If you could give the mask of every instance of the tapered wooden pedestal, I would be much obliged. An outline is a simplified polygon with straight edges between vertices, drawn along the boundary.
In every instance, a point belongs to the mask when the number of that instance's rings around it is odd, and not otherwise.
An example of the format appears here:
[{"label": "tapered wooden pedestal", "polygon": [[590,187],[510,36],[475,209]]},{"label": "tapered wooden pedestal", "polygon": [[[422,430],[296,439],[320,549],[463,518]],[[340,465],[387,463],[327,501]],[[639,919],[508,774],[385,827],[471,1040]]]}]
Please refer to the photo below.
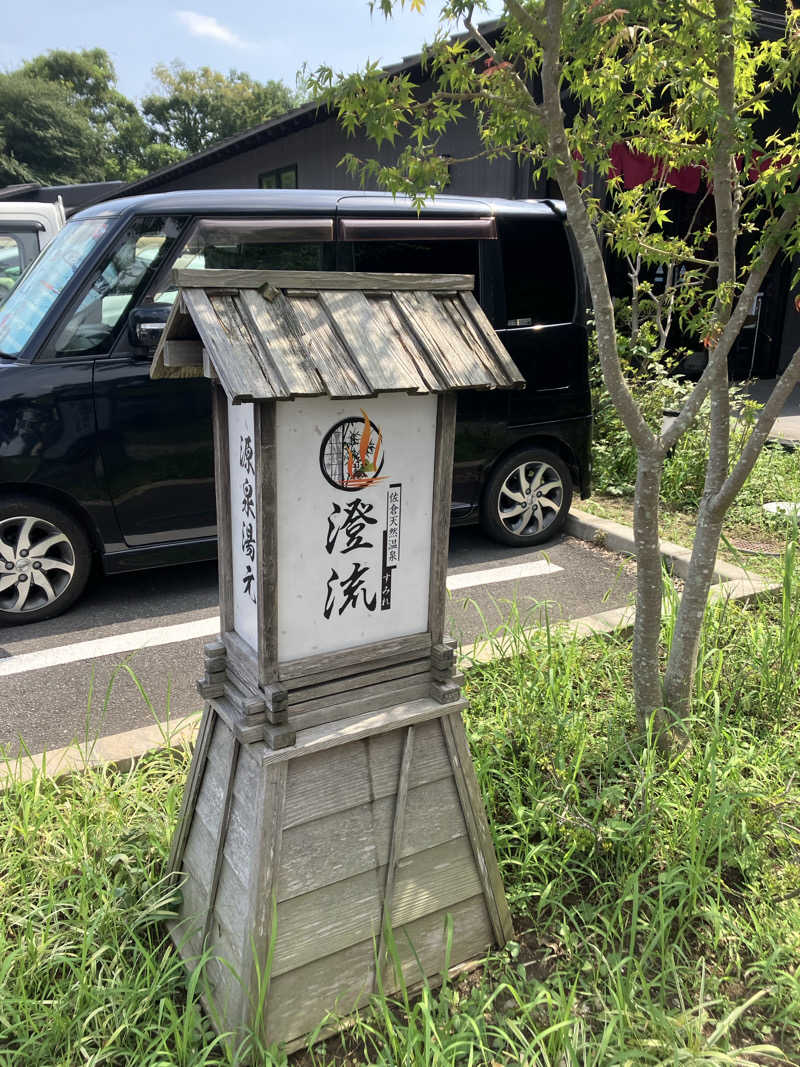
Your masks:
[{"label": "tapered wooden pedestal", "polygon": [[473,277],[205,270],[175,272],[181,290],[154,361],[153,376],[185,375],[187,364],[216,382],[213,396],[220,581],[220,639],[207,645],[201,690],[206,706],[169,865],[182,887],[182,902],[171,933],[189,967],[209,953],[203,997],[213,1023],[232,1040],[255,1029],[264,1043],[296,1047],[331,1014],[346,1015],[377,991],[393,992],[472,959],[512,936],[510,918],[461,718],[462,702],[453,643],[446,638],[446,583],[457,394],[462,389],[521,388],[525,382],[472,295]]},{"label": "tapered wooden pedestal", "polygon": [[[470,961],[513,936],[511,924],[461,716],[462,699],[447,705],[425,698],[299,731],[294,746],[275,750],[261,742],[241,743],[218,700],[206,707],[173,849],[172,868],[182,879],[182,904],[172,935],[188,965],[209,950],[204,999],[211,1018],[218,1030],[237,1033],[257,1025],[265,1043],[282,1042],[292,1049],[331,1012],[341,1017],[362,1004],[381,986],[386,993],[440,975],[444,968]],[[445,920],[449,914],[454,928],[448,958]],[[391,929],[395,950],[387,943],[386,930]]]}]

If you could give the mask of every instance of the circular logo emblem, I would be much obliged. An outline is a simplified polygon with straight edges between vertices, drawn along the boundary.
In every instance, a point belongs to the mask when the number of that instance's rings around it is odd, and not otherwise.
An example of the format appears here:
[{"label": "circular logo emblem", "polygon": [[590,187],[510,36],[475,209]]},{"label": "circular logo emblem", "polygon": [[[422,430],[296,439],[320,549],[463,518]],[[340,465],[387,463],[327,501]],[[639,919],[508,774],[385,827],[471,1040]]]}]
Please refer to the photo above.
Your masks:
[{"label": "circular logo emblem", "polygon": [[366,412],[361,408],[362,418],[350,417],[337,422],[324,436],[320,449],[320,468],[326,480],[335,488],[351,492],[360,491],[381,480],[379,476],[384,462],[382,435],[380,428],[372,422]]}]

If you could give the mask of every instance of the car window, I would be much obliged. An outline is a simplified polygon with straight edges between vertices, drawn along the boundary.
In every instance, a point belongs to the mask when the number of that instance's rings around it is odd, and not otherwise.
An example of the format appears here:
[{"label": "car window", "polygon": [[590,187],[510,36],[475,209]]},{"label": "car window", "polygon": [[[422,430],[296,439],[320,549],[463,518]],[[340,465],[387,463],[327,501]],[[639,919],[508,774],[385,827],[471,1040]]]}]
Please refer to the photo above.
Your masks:
[{"label": "car window", "polygon": [[52,352],[56,356],[99,353],[107,351],[123,321],[125,315],[145,290],[179,231],[179,222],[173,218],[149,217],[134,220],[125,230],[104,262],[99,266],[87,288],[55,339]]},{"label": "car window", "polygon": [[[245,240],[225,243],[210,240],[201,232],[193,235],[179,254],[173,265],[174,269],[253,269],[276,270],[323,270],[323,254],[324,244],[320,242],[278,242],[267,240],[265,235],[262,241]],[[159,303],[173,303],[178,290],[171,284],[154,293],[154,302]]]},{"label": "car window", "polygon": [[499,220],[499,233],[503,266],[507,327],[518,327],[572,322],[575,312],[575,274],[567,238],[562,224],[556,219],[522,219],[511,217]]},{"label": "car window", "polygon": [[24,265],[22,249],[19,240],[12,234],[0,234],[0,303],[4,300],[20,275]]},{"label": "car window", "polygon": [[107,236],[112,220],[104,218],[71,221],[45,249],[15,285],[0,309],[0,351],[3,355],[16,356],[28,345],[43,320],[56,304],[61,294]]},{"label": "car window", "polygon": [[366,241],[342,242],[341,248],[345,258],[352,257],[352,270],[370,272],[468,274],[475,275],[477,295],[479,268],[479,245],[477,240],[431,240],[427,241],[405,240],[390,241],[372,240]]}]

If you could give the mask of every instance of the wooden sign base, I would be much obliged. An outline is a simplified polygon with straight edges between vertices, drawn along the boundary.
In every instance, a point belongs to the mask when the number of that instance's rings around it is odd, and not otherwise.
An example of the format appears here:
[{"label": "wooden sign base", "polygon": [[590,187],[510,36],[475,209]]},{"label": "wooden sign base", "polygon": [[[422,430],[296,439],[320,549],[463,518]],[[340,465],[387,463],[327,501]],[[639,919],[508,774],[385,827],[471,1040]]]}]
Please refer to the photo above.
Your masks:
[{"label": "wooden sign base", "polygon": [[[263,740],[244,742],[218,700],[206,705],[169,865],[182,884],[182,903],[171,936],[190,969],[205,950],[212,955],[205,967],[204,1004],[217,1030],[237,1035],[258,1026],[265,1044],[285,1043],[290,1051],[331,1012],[341,1017],[353,1011],[380,987],[388,994],[472,959],[513,937],[511,922],[461,716],[464,700],[446,703],[429,697],[300,730],[292,747],[271,748]],[[454,929],[448,957],[445,922],[450,915]]]}]

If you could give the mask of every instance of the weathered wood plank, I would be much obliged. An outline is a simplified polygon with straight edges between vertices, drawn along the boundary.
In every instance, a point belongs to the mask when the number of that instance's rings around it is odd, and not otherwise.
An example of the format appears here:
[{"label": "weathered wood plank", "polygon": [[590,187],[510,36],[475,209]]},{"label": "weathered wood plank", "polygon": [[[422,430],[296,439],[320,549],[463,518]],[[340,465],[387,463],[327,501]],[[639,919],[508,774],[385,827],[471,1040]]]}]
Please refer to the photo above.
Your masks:
[{"label": "weathered wood plank", "polygon": [[[367,939],[379,938],[386,867],[381,867],[285,901],[278,906],[278,935],[272,973],[273,977]],[[430,912],[447,908],[482,891],[469,839],[460,838],[420,853],[399,862],[392,909],[392,926],[404,925]]]},{"label": "weathered wood plank", "polygon": [[289,900],[278,905],[278,936],[273,961],[272,978],[352,945],[379,935],[381,915],[381,899],[386,869],[377,868]]},{"label": "weathered wood plank", "polygon": [[358,369],[361,376],[373,393],[393,391],[425,391],[425,383],[411,360],[393,358],[395,353],[388,351],[387,324],[379,315],[380,309],[367,301],[362,292],[320,292],[320,302],[327,311],[332,329],[336,332],[351,361]]},{"label": "weathered wood plank", "polygon": [[177,367],[202,367],[203,361],[203,346],[199,340],[172,340],[164,342],[163,357],[164,366],[172,368]]},{"label": "weathered wood plank", "polygon": [[457,396],[450,393],[441,395],[438,402],[433,484],[434,488],[431,533],[431,560],[428,607],[428,628],[434,646],[442,644],[445,634],[447,616],[446,585],[452,486]]},{"label": "weathered wood plank", "polygon": [[309,292],[305,294],[294,293],[289,302],[289,307],[296,320],[304,344],[323,384],[323,391],[333,397],[364,396],[369,395],[371,387],[361,375],[319,298],[319,294]]},{"label": "weathered wood plank", "polygon": [[216,837],[198,812],[196,811],[184,851],[181,869],[183,873],[191,870],[192,876],[207,893],[210,887],[211,875],[216,852]]},{"label": "weathered wood plank", "polygon": [[415,728],[412,724],[406,730],[394,809],[390,847],[386,871],[380,934],[376,965],[375,991],[383,987],[380,978],[384,964],[387,927],[391,927],[395,885],[405,832],[410,769],[414,752]]},{"label": "weathered wood plank", "polygon": [[[422,696],[426,691],[425,686],[430,687],[433,676],[429,669],[425,671],[368,685],[353,692],[347,691],[336,692],[295,702],[289,706],[289,720],[298,728],[316,724],[311,714],[317,710],[331,711],[341,705],[347,706],[351,709],[343,714],[351,716],[376,707],[388,706],[377,701],[388,697],[389,702],[413,699],[407,695],[411,688],[419,689]],[[331,721],[326,718],[318,718],[316,722]]]},{"label": "weathered wood plank", "polygon": [[[493,387],[515,387],[518,381],[524,382],[502,345],[497,341],[490,327],[490,334],[495,343],[491,343],[480,334],[460,295],[436,294],[435,299],[441,314],[438,323],[444,336],[451,336],[454,350],[458,352],[461,359],[461,373],[474,380],[477,365],[482,366]],[[500,348],[506,357],[500,361],[497,354]]]},{"label": "weathered wood plank", "polygon": [[[371,994],[370,980],[374,962],[375,945],[370,939],[328,957],[313,962],[276,978],[271,988],[269,1041],[288,1041],[315,1028],[329,1011],[341,1018],[361,1006]],[[410,985],[421,977],[417,956],[427,977],[437,976],[445,966],[444,922],[448,911],[452,915],[453,927],[452,959],[463,960],[482,955],[493,941],[482,896],[476,896],[451,908],[427,916],[394,933],[404,982]],[[399,980],[389,971],[387,994],[399,988]]]},{"label": "weathered wood plank", "polygon": [[277,891],[279,903],[376,868],[386,863],[393,799],[388,797],[372,804],[365,803],[327,817],[284,831],[281,868]]},{"label": "weathered wood plank", "polygon": [[325,391],[322,381],[309,356],[308,350],[300,335],[300,331],[295,314],[287,315],[287,298],[281,294],[273,301],[267,301],[255,290],[243,290],[240,295],[241,305],[251,325],[252,332],[257,335],[263,348],[264,357],[275,368],[274,372],[283,385],[283,393],[294,396],[321,396]]},{"label": "weathered wood plank", "polygon": [[290,714],[289,723],[294,730],[308,730],[323,724],[332,723],[393,706],[397,703],[408,703],[431,696],[431,678],[426,678],[421,681],[406,679],[401,680],[404,684],[397,686],[384,692],[333,705],[327,702],[322,702],[320,707],[314,710],[306,711],[299,707],[296,713]]},{"label": "weathered wood plank", "polygon": [[[467,311],[472,321],[472,328],[478,333],[484,344],[489,345],[510,387],[525,388],[525,379],[495,332],[479,303],[475,298],[472,292],[461,294],[459,305]],[[495,369],[495,374],[500,377]]]},{"label": "weathered wood plank", "polygon": [[431,341],[442,351],[450,353],[451,366],[459,386],[470,388],[496,388],[497,379],[495,371],[488,369],[485,348],[482,343],[476,344],[474,335],[458,329],[458,325],[447,311],[447,305],[443,305],[432,292],[421,292],[412,295]]},{"label": "weathered wood plank", "polygon": [[340,290],[420,290],[438,291],[461,290],[471,292],[474,287],[474,275],[445,275],[413,274],[370,272],[347,272],[215,269],[201,270],[175,269],[171,272],[173,285],[184,290],[214,288],[259,289],[266,285],[282,288]]},{"label": "weathered wood plank", "polygon": [[297,742],[290,750],[274,751],[261,751],[261,765],[286,760],[294,760],[314,752],[320,752],[364,738],[409,726],[413,722],[422,722],[440,717],[443,711],[461,712],[466,705],[466,700],[445,707],[429,697],[397,705],[370,715],[358,715],[351,719],[330,723],[299,732]]},{"label": "weathered wood plank", "polygon": [[388,639],[351,649],[330,653],[322,653],[300,659],[280,663],[279,677],[289,689],[291,680],[303,679],[303,684],[311,684],[310,680],[305,682],[306,676],[317,675],[330,672],[336,672],[340,675],[345,668],[352,667],[363,670],[364,663],[369,663],[377,668],[395,656],[399,658],[405,656],[410,660],[430,652],[432,638],[428,632],[405,637]]},{"label": "weathered wood plank", "polygon": [[338,693],[347,690],[354,692],[376,683],[403,678],[428,671],[430,667],[430,657],[425,656],[414,660],[404,660],[400,663],[376,669],[371,669],[355,674],[344,675],[327,682],[316,682],[310,679],[310,684],[301,686],[294,682],[288,684],[289,696],[288,702],[290,707],[301,703],[306,700]]},{"label": "weathered wood plank", "polygon": [[375,293],[368,296],[368,303],[379,312],[382,320],[384,338],[387,345],[387,359],[409,367],[408,374],[413,369],[419,377],[421,385],[420,391],[439,392],[444,390],[445,382],[436,373],[418,339],[412,331],[408,330],[391,293]]},{"label": "weathered wood plank", "polygon": [[256,653],[234,632],[229,627],[222,637],[226,647],[228,662],[228,670],[242,685],[247,690],[257,693],[258,670],[258,659]]},{"label": "weathered wood plank", "polygon": [[215,491],[216,501],[218,547],[220,627],[223,634],[234,627],[232,578],[233,570],[230,495],[227,489],[230,476],[229,455],[228,408],[226,396],[221,386],[214,383],[211,387],[212,398]]},{"label": "weathered wood plank", "polygon": [[269,1007],[268,997],[271,978],[269,962],[273,925],[273,918],[277,918],[277,882],[281,864],[282,830],[286,798],[287,763],[264,770],[257,799],[258,823],[261,834],[257,843],[249,888],[249,913],[252,918],[252,925],[247,932],[247,949],[243,971],[247,988],[255,1000],[245,1006],[244,1023],[255,1028],[259,1009],[261,1012],[263,1034],[268,1023]]},{"label": "weathered wood plank", "polygon": [[192,933],[199,933],[198,943],[214,950],[220,937],[224,936],[228,944],[235,947],[234,959],[240,960],[249,925],[249,917],[245,912],[247,905],[247,889],[232,870],[226,860],[222,861],[220,873],[222,889],[218,891],[213,907],[209,910],[210,890],[207,884],[211,873],[204,880],[187,862],[185,866],[186,881],[184,885],[181,918],[189,923]]},{"label": "weathered wood plank", "polygon": [[[281,872],[278,891],[278,900],[289,899],[377,867],[388,865],[396,798],[393,794],[284,830]],[[403,858],[466,835],[466,829],[458,795],[452,778],[448,776],[408,790],[405,820],[405,831],[399,846],[399,857]],[[414,779],[414,767],[421,747],[416,744],[417,753],[409,774],[409,787]]]},{"label": "weathered wood plank", "polygon": [[185,947],[185,951],[199,955],[203,948],[203,933],[208,905],[208,889],[202,885],[193,872],[185,871],[181,888],[181,904],[174,930],[176,943]]},{"label": "weathered wood plank", "polygon": [[228,396],[239,401],[243,399],[249,400],[268,396],[261,372],[251,353],[245,345],[235,342],[223,328],[209,299],[201,289],[186,290],[183,295],[204,345],[213,361],[218,376]]},{"label": "weathered wood plank", "polygon": [[363,1005],[372,994],[375,952],[375,943],[369,939],[324,958],[310,963],[274,978],[271,983],[270,1013],[268,1035],[268,1042],[283,1042],[311,1031],[331,1012],[338,1018],[347,1016]]},{"label": "weathered wood plank", "polygon": [[[372,797],[368,765],[368,741],[356,743],[291,760],[288,764],[287,793],[285,812],[284,833],[292,827],[369,803]],[[399,748],[393,772],[395,782],[399,763]],[[386,758],[395,758],[395,752],[389,752]],[[445,773],[449,773],[449,759],[447,765]]]},{"label": "weathered wood plank", "polygon": [[216,717],[212,708],[207,704],[203,712],[190,767],[181,802],[176,829],[173,835],[167,868],[169,874],[180,870],[183,854],[191,827],[194,811],[204,775]]},{"label": "weathered wood plank", "polygon": [[244,804],[251,804],[258,788],[260,777],[260,761],[251,746],[244,746],[241,753],[234,788],[235,795],[242,798]]},{"label": "weathered wood plank", "polygon": [[[401,731],[397,730],[355,744],[305,757],[290,763],[287,791],[286,829],[331,816],[357,806],[379,801],[394,795],[402,756]],[[412,790],[452,775],[449,758],[438,722],[430,722],[417,725],[417,754],[411,768],[410,786]]]},{"label": "weathered wood plank", "polygon": [[227,725],[219,716],[215,714],[215,728],[207,760],[207,766],[195,804],[195,808],[216,837],[218,833],[220,819],[224,802],[224,796],[232,751],[235,740]]},{"label": "weathered wood plank", "polygon": [[276,681],[278,650],[277,566],[278,562],[276,469],[277,471],[275,404],[262,404],[255,405],[254,428],[256,444],[256,483],[258,591],[257,599],[260,622],[258,636],[258,684],[263,687]]},{"label": "weathered wood plank", "polygon": [[441,718],[441,726],[450,757],[466,823],[489,913],[498,943],[502,945],[513,937],[513,926],[496,857],[483,802],[474,768],[461,714],[458,712]]},{"label": "weathered wood plank", "polygon": [[447,908],[480,892],[482,887],[468,837],[461,837],[399,860],[392,904],[392,928],[402,926],[430,912]]},{"label": "weathered wood plank", "polygon": [[463,351],[452,329],[447,329],[440,309],[431,292],[395,292],[392,298],[407,329],[426,353],[428,361],[441,381],[448,390],[479,387],[491,388],[494,384],[482,363]]},{"label": "weathered wood plank", "polygon": [[210,930],[213,911],[215,907],[217,891],[219,886],[224,856],[224,846],[233,798],[233,785],[241,744],[234,738],[229,762],[224,799],[221,809],[221,817],[216,856],[214,864],[209,895],[209,903],[203,940],[206,941]]},{"label": "weathered wood plank", "polygon": [[[224,380],[225,376],[237,384],[235,390],[228,393],[234,402],[243,400],[285,398],[286,394],[280,381],[274,381],[267,373],[267,369],[261,359],[261,353],[240,315],[233,295],[214,294],[212,290],[209,302],[227,340],[223,367],[216,358],[215,364],[219,377]],[[222,337],[216,337],[217,344],[221,343]]]}]

